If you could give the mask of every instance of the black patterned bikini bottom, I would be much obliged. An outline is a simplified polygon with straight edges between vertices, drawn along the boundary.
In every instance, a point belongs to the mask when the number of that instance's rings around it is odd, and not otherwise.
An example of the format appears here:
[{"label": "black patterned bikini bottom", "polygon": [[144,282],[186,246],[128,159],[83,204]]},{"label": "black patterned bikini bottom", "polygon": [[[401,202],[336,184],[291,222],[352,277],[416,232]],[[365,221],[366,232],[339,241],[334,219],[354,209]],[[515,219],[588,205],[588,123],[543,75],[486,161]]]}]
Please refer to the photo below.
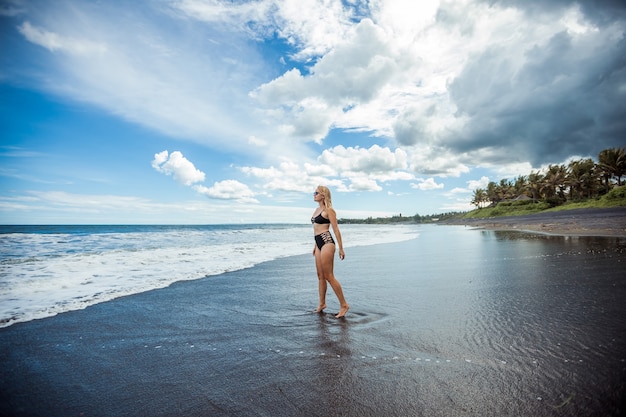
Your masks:
[{"label": "black patterned bikini bottom", "polygon": [[324,245],[328,243],[332,243],[333,244],[335,243],[330,232],[327,231],[320,234],[314,236],[316,244],[319,250],[321,250]]}]

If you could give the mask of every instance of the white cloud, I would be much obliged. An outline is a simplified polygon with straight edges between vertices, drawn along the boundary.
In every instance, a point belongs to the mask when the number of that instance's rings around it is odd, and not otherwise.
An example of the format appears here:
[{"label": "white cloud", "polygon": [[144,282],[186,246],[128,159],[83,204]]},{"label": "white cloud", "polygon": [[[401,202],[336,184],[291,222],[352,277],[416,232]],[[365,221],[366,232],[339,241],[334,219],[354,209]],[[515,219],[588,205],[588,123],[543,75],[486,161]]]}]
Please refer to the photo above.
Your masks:
[{"label": "white cloud", "polygon": [[151,166],[156,170],[167,175],[172,175],[175,180],[184,185],[191,186],[194,190],[200,194],[213,199],[226,200],[233,200],[242,203],[259,203],[254,197],[256,195],[250,190],[248,186],[236,180],[225,180],[217,182],[211,187],[207,187],[196,183],[205,181],[205,173],[197,169],[192,162],[185,158],[180,151],[175,151],[170,154],[166,150],[156,154]]},{"label": "white cloud", "polygon": [[241,171],[246,174],[261,180],[261,187],[266,190],[274,190],[288,192],[308,193],[313,191],[317,185],[324,184],[336,186],[342,186],[341,181],[334,180],[330,180],[323,174],[329,174],[325,167],[308,164],[303,167],[296,163],[291,161],[284,161],[276,167],[272,166],[268,168],[248,167],[242,167]]},{"label": "white cloud", "polygon": [[590,24],[590,22],[586,21],[585,17],[582,13],[579,5],[575,4],[561,17],[560,22],[565,28],[566,26],[568,32],[575,34],[584,34],[590,31],[598,31],[598,28],[594,25]]},{"label": "white cloud", "polygon": [[442,189],[444,188],[444,184],[443,183],[439,184],[432,178],[424,179],[419,178],[417,179],[418,183],[412,183],[411,186],[412,188],[417,189],[424,191],[426,191],[438,189]]},{"label": "white cloud", "polygon": [[250,36],[256,39],[261,39],[278,35],[295,48],[294,58],[305,61],[313,57],[321,56],[330,50],[352,25],[353,10],[339,0],[258,0],[247,2],[220,2],[213,0],[182,0],[170,4],[173,8],[179,10],[189,17],[214,24],[228,26],[230,30],[246,32]]},{"label": "white cloud", "polygon": [[308,162],[302,164],[289,160],[268,168],[253,167],[249,166],[240,168],[247,175],[260,179],[265,190],[277,190],[289,192],[309,192],[318,185],[322,184],[336,188],[339,192],[366,191],[381,191],[382,187],[378,182],[399,181],[407,181],[415,179],[414,175],[407,171],[407,154],[401,149],[392,150],[375,145],[367,149],[356,147],[345,147],[340,145],[323,151],[318,157],[316,163]]},{"label": "white cloud", "polygon": [[248,143],[251,145],[259,147],[264,147],[268,145],[267,141],[263,139],[255,137],[256,136],[252,135],[248,138]]},{"label": "white cloud", "polygon": [[[405,151],[401,149],[392,150],[375,145],[367,149],[358,147],[345,147],[340,145],[329,149],[324,150],[318,158],[319,162],[341,172],[342,175],[348,176],[352,173],[364,173],[371,177],[380,179],[383,177],[388,179],[399,171],[407,169],[407,155]],[[409,179],[403,175],[400,175],[401,179]]]},{"label": "white cloud", "polygon": [[351,177],[351,183],[349,187],[349,191],[381,191],[382,187],[379,186],[375,180],[369,178],[363,177]]},{"label": "white cloud", "polygon": [[205,177],[205,173],[195,168],[194,164],[185,158],[180,151],[175,151],[168,155],[168,151],[166,150],[156,154],[152,163],[152,167],[156,170],[167,175],[172,175],[175,180],[184,185],[190,186],[195,183],[204,181]]},{"label": "white cloud", "polygon": [[273,115],[281,118],[276,122],[286,126],[289,134],[309,140],[320,142],[334,124],[342,128],[348,121],[343,109],[349,106],[365,104],[376,98],[385,85],[400,71],[399,65],[408,67],[408,63],[393,51],[384,32],[369,19],[364,19],[350,30],[345,39],[337,38],[335,46],[312,66],[310,74],[304,75],[297,69],[291,69],[279,77],[261,86],[250,94],[269,109],[281,108],[281,112],[269,111],[265,115]]},{"label": "white cloud", "polygon": [[305,163],[304,166],[304,172],[308,175],[316,177],[327,177],[336,176],[338,173],[337,169],[331,166],[325,164],[321,164]]},{"label": "white cloud", "polygon": [[[289,133],[302,135],[308,132],[297,128],[300,116],[310,108],[318,115],[317,130],[310,133],[309,140],[320,141],[330,127],[373,131],[374,135],[393,137],[395,131],[401,144],[407,145],[433,138],[455,125],[452,114],[454,110],[447,99],[447,82],[458,72],[464,56],[455,48],[446,52],[451,59],[442,59],[442,44],[440,35],[450,36],[445,30],[434,35],[428,29],[437,14],[437,2],[423,3],[419,15],[406,12],[407,8],[414,9],[413,3],[382,2],[372,5],[372,20],[364,19],[335,41],[335,45],[312,66],[309,74],[303,74],[295,68],[256,89],[253,96],[270,109],[282,106],[283,111],[272,113],[280,118],[276,123],[293,127]],[[403,19],[397,18],[401,9],[404,13]],[[423,23],[416,26],[416,20]]]},{"label": "white cloud", "polygon": [[354,10],[346,7],[347,3],[337,0],[275,0],[270,2],[273,6],[273,15],[274,23],[278,28],[278,34],[297,48],[293,58],[305,61],[323,55],[333,48],[340,40],[345,38],[345,34],[353,24],[351,20]]},{"label": "white cloud", "polygon": [[259,203],[254,197],[254,193],[249,189],[247,185],[235,180],[223,180],[225,181],[216,182],[211,188],[200,185],[193,186],[198,193],[214,199],[229,200],[233,200],[244,203]]},{"label": "white cloud", "polygon": [[464,182],[469,186],[465,187],[456,187],[447,192],[441,195],[451,200],[456,201],[455,206],[456,204],[457,208],[470,204],[471,196],[475,190],[479,188],[484,189],[486,188],[489,181],[488,177],[484,176],[477,180],[470,180]]},{"label": "white cloud", "polygon": [[89,54],[94,53],[101,54],[106,52],[107,48],[105,44],[94,42],[88,40],[62,36],[56,33],[45,30],[34,26],[28,21],[18,27],[19,32],[27,39],[31,42],[41,46],[53,52],[58,51],[62,51],[77,54]]},{"label": "white cloud", "polygon": [[468,186],[468,190],[472,191],[479,188],[484,189],[486,188],[490,181],[488,177],[484,176],[483,176],[478,180],[471,180],[467,182]]},{"label": "white cloud", "polygon": [[333,120],[332,114],[333,109],[328,107],[326,103],[313,97],[304,99],[295,106],[291,111],[291,120],[282,126],[282,131],[290,137],[300,138],[321,143],[327,135]]}]

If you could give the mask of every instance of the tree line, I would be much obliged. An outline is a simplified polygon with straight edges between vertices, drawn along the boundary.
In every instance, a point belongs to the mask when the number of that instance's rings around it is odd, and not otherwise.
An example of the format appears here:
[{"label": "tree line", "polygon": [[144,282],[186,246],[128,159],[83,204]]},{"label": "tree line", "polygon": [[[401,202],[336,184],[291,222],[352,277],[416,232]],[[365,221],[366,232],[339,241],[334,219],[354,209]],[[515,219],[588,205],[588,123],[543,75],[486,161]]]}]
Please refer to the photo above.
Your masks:
[{"label": "tree line", "polygon": [[445,213],[426,215],[422,215],[416,214],[412,216],[394,215],[390,217],[369,217],[365,219],[353,219],[345,218],[338,219],[338,223],[349,224],[388,224],[411,223],[432,223],[448,219],[462,216],[465,212],[449,212]]},{"label": "tree line", "polygon": [[474,189],[472,203],[478,208],[496,205],[501,202],[517,200],[530,200],[534,202],[543,202],[555,207],[570,201],[583,201],[587,199],[598,197],[607,193],[616,185],[622,186],[622,178],[626,173],[626,148],[610,148],[599,152],[597,164],[592,158],[575,160],[566,165],[549,165],[546,169],[533,172],[525,176],[519,176],[515,180],[503,179],[498,183],[491,181],[486,188]]}]

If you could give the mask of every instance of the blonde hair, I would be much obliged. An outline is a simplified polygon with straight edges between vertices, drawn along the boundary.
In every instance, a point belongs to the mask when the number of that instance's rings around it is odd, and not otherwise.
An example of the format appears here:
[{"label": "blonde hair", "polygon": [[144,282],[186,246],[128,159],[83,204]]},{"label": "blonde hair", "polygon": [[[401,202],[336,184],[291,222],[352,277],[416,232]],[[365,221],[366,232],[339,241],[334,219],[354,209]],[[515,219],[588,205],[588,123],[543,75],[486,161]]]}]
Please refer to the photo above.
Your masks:
[{"label": "blonde hair", "polygon": [[326,209],[332,209],[332,202],[331,193],[329,188],[325,186],[320,185],[317,187],[319,191],[324,197],[324,204]]}]

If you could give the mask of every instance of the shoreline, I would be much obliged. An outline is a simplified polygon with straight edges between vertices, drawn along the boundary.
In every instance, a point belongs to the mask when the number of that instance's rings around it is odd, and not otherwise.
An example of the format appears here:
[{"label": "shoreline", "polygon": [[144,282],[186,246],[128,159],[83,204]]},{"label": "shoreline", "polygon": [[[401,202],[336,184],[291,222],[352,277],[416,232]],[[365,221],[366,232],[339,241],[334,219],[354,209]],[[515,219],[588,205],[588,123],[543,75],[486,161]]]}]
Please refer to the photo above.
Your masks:
[{"label": "shoreline", "polygon": [[504,231],[515,231],[547,235],[564,236],[626,237],[626,207],[617,207],[604,209],[578,209],[555,212],[545,212],[528,215],[465,219],[458,219],[442,222],[441,225],[461,225],[480,229]]}]

